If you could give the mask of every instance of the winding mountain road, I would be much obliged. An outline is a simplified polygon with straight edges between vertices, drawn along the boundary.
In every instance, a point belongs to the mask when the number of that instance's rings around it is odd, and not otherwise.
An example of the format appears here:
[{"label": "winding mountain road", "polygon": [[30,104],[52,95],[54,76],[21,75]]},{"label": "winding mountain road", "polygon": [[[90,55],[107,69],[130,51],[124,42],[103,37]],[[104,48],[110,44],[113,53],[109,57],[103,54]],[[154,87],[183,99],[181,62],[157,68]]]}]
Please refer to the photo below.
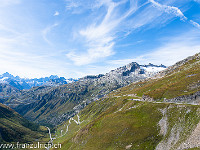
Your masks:
[{"label": "winding mountain road", "polygon": [[58,138],[57,135],[53,138],[52,137],[51,131],[49,127],[45,127],[48,129],[48,132],[50,139],[48,143],[49,144],[50,144],[52,145],[47,148],[46,149],[46,150],[50,150],[51,146],[52,148],[53,142],[54,140],[59,138],[65,135],[66,135],[69,130],[69,126],[71,123],[71,119],[73,121],[78,125],[79,125],[84,121],[80,122],[80,118],[78,114],[77,115],[78,120],[76,120],[72,118],[69,119],[69,123],[66,128],[66,130],[64,134],[62,134],[63,132],[63,130],[61,130],[61,134]]}]

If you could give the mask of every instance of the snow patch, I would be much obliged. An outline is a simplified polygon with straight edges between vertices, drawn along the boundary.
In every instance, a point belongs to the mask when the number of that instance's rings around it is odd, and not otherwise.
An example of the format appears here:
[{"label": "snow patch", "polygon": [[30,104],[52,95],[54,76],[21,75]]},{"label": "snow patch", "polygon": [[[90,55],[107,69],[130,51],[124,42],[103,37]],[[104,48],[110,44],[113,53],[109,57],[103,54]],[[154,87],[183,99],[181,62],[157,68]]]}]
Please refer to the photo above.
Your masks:
[{"label": "snow patch", "polygon": [[141,69],[143,69],[147,72],[159,72],[164,70],[165,69],[167,68],[159,67],[152,67],[150,66],[146,67],[140,66]]}]

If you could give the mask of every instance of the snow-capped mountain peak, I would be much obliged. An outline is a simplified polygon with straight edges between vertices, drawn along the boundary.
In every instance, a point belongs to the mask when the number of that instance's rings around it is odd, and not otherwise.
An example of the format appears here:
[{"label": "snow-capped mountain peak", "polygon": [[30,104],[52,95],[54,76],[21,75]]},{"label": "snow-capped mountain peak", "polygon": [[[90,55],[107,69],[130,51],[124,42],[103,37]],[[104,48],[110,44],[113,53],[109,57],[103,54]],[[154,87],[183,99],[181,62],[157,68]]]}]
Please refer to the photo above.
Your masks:
[{"label": "snow-capped mountain peak", "polygon": [[50,77],[40,78],[28,79],[30,78],[21,78],[18,76],[14,77],[14,76],[7,72],[1,75],[0,76],[0,83],[8,84],[20,90],[25,89],[29,89],[35,86],[39,86],[43,85],[48,86],[56,86],[64,84],[71,83],[76,81],[78,80],[72,79],[68,79],[70,80],[63,78],[65,77],[59,77],[56,75],[51,75]]}]

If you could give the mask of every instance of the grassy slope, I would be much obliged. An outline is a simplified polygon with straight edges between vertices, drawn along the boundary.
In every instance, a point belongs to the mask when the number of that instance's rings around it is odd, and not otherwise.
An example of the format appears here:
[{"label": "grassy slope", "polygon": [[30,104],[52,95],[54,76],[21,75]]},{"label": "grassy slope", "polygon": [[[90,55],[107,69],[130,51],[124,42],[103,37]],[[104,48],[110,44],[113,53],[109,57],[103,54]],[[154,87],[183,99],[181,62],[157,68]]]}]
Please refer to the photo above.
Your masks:
[{"label": "grassy slope", "polygon": [[28,121],[22,117],[20,115],[10,108],[2,104],[0,104],[0,141],[1,143],[10,142],[32,142],[37,138],[39,138],[43,136],[43,132],[41,131],[40,126],[39,126]]},{"label": "grassy slope", "polygon": [[95,84],[91,81],[89,82],[76,82],[72,84],[67,84],[62,86],[56,87],[46,91],[39,93],[32,91],[33,89],[29,90],[30,93],[24,93],[24,97],[21,99],[34,99],[37,101],[34,103],[32,103],[28,105],[23,105],[16,108],[14,109],[22,115],[29,120],[46,125],[50,126],[50,124],[56,124],[62,122],[62,120],[67,120],[64,118],[59,120],[58,118],[62,118],[61,116],[64,114],[73,114],[73,108],[78,105],[82,103],[82,101],[90,99],[92,99],[92,94],[96,95],[100,94],[102,89],[106,89],[109,87],[104,87],[103,85],[99,86],[97,84],[97,87],[92,84]]},{"label": "grassy slope", "polygon": [[[167,140],[171,135],[172,129],[176,126],[182,126],[182,130],[180,133],[180,138],[179,142],[175,146],[175,147],[179,146],[182,142],[186,140],[190,133],[195,127],[200,120],[199,106],[185,105],[180,105],[163,103],[161,104],[145,102],[139,102],[128,100],[128,97],[122,97],[120,98],[110,98],[100,101],[94,103],[85,108],[80,114],[81,118],[84,122],[79,126],[73,123],[69,126],[69,132],[64,136],[58,139],[54,142],[62,142],[62,149],[83,149],[87,150],[110,149],[125,149],[127,145],[132,145],[131,149],[144,150],[153,150],[161,140]],[[168,127],[167,134],[164,136],[159,134],[160,130],[158,123],[162,119],[163,115],[160,110],[166,109],[164,108],[168,109],[167,114],[169,124]],[[61,129],[65,129],[64,125],[61,125],[57,130],[57,134],[59,134]],[[190,111],[188,114],[188,109]]]},{"label": "grassy slope", "polygon": [[[28,105],[22,106],[24,105],[17,107],[19,108],[15,108],[18,112],[26,118],[32,121],[38,122],[45,125],[47,124],[48,126],[53,123],[48,121],[50,121],[49,117],[50,118],[54,118],[52,117],[59,118],[55,116],[63,115],[61,114],[71,112],[73,107],[79,104],[79,102],[81,95],[84,99],[85,94],[86,86],[81,86],[74,84],[74,86],[71,84],[66,84],[68,85],[64,85],[57,88],[56,87],[38,94],[37,91],[30,94],[32,96],[31,99],[36,99],[36,102]],[[29,98],[29,93],[28,94],[24,93],[25,97],[23,99]],[[29,92],[32,92],[31,89]],[[76,94],[75,92],[77,92],[77,96]]]},{"label": "grassy slope", "polygon": [[[110,94],[108,98],[92,103],[80,112],[81,120],[85,121],[79,126],[73,123],[69,126],[69,132],[64,136],[56,140],[56,142],[62,142],[62,149],[85,149],[89,150],[108,149],[125,149],[131,145],[130,149],[141,150],[153,150],[162,140],[165,144],[170,141],[170,138],[178,134],[177,142],[171,145],[172,148],[176,148],[187,139],[200,120],[200,106],[188,105],[187,104],[183,105],[164,103],[141,102],[133,101],[131,99],[144,94],[157,99],[172,98],[183,95],[188,95],[197,92],[199,88],[200,71],[199,66],[199,59],[195,56],[178,67],[166,72],[166,76],[161,78],[148,80],[132,84],[131,85],[120,89]],[[161,110],[166,109],[167,123],[166,135],[160,134],[160,127],[158,124],[163,117]],[[57,134],[59,135],[61,129],[66,129],[63,123],[57,130]],[[130,94],[137,94],[137,96],[126,96]],[[196,150],[200,148],[192,148]]]},{"label": "grassy slope", "polygon": [[136,83],[134,83],[126,87],[120,89],[119,93],[117,94],[121,95],[132,94],[136,94],[141,97],[141,96],[146,95],[151,97],[155,99],[156,100],[162,100],[165,98],[169,99],[180,96],[185,95],[189,95],[194,93],[200,90],[200,59],[198,55],[195,55],[192,59],[187,61],[182,65],[176,68],[171,67],[171,71],[164,71],[166,72],[166,76],[162,77],[163,78],[151,79]]}]

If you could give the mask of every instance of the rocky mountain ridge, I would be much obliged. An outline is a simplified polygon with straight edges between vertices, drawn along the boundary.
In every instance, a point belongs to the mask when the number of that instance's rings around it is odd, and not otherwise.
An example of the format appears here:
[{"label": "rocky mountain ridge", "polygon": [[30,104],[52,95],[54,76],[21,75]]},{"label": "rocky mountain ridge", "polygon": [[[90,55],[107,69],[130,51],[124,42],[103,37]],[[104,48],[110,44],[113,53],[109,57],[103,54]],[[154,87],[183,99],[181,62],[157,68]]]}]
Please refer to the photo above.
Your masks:
[{"label": "rocky mountain ridge", "polygon": [[20,96],[10,98],[10,100],[4,103],[12,107],[21,114],[30,120],[33,120],[37,122],[49,123],[54,125],[58,124],[72,116],[73,116],[76,111],[79,111],[84,108],[88,104],[101,98],[112,91],[136,81],[150,77],[155,74],[155,72],[149,73],[151,72],[145,71],[137,62],[133,62],[125,66],[115,69],[104,75],[91,76],[87,76],[78,80],[77,82],[72,83],[55,87],[47,88],[49,87],[42,87],[43,91],[41,93],[39,88],[34,88],[27,91],[21,92]]},{"label": "rocky mountain ridge", "polygon": [[[166,69],[167,68],[166,66],[161,64],[162,65],[155,65],[150,63],[147,65],[140,65],[136,62],[132,62],[122,67],[120,67],[114,70],[111,70],[109,73],[96,75],[89,75],[82,78],[80,78],[80,80],[89,79],[98,79],[102,77],[105,78],[110,78],[108,77],[114,78],[121,77],[126,78],[127,76],[130,77],[134,77],[135,75],[139,76],[140,75],[146,77],[150,77],[161,71]],[[111,77],[112,76],[114,77]]]},{"label": "rocky mountain ridge", "polygon": [[183,60],[178,62],[164,70],[160,72],[151,78],[146,79],[137,83],[134,83],[126,87],[121,89],[121,93],[125,92],[124,93],[124,95],[128,94],[127,90],[129,93],[131,88],[131,93],[140,97],[145,101],[156,101],[169,102],[182,103],[195,104],[199,104],[200,100],[200,92],[199,94],[200,86],[200,67],[199,69],[200,61],[200,53],[197,54],[189,57]]},{"label": "rocky mountain ridge", "polygon": [[[10,98],[12,99],[13,98],[21,96],[24,92],[25,94],[27,89],[28,90],[34,87],[45,87],[48,89],[52,87],[54,87],[62,85],[69,83],[72,83],[77,81],[77,79],[71,79],[73,78],[67,79],[66,79],[63,77],[59,77],[56,75],[52,75],[49,77],[41,78],[37,79],[37,78],[32,79],[26,78],[21,78],[18,76],[15,77],[7,72],[1,75],[0,76],[0,102],[4,103],[6,101]],[[37,88],[40,89],[42,88]]]}]

